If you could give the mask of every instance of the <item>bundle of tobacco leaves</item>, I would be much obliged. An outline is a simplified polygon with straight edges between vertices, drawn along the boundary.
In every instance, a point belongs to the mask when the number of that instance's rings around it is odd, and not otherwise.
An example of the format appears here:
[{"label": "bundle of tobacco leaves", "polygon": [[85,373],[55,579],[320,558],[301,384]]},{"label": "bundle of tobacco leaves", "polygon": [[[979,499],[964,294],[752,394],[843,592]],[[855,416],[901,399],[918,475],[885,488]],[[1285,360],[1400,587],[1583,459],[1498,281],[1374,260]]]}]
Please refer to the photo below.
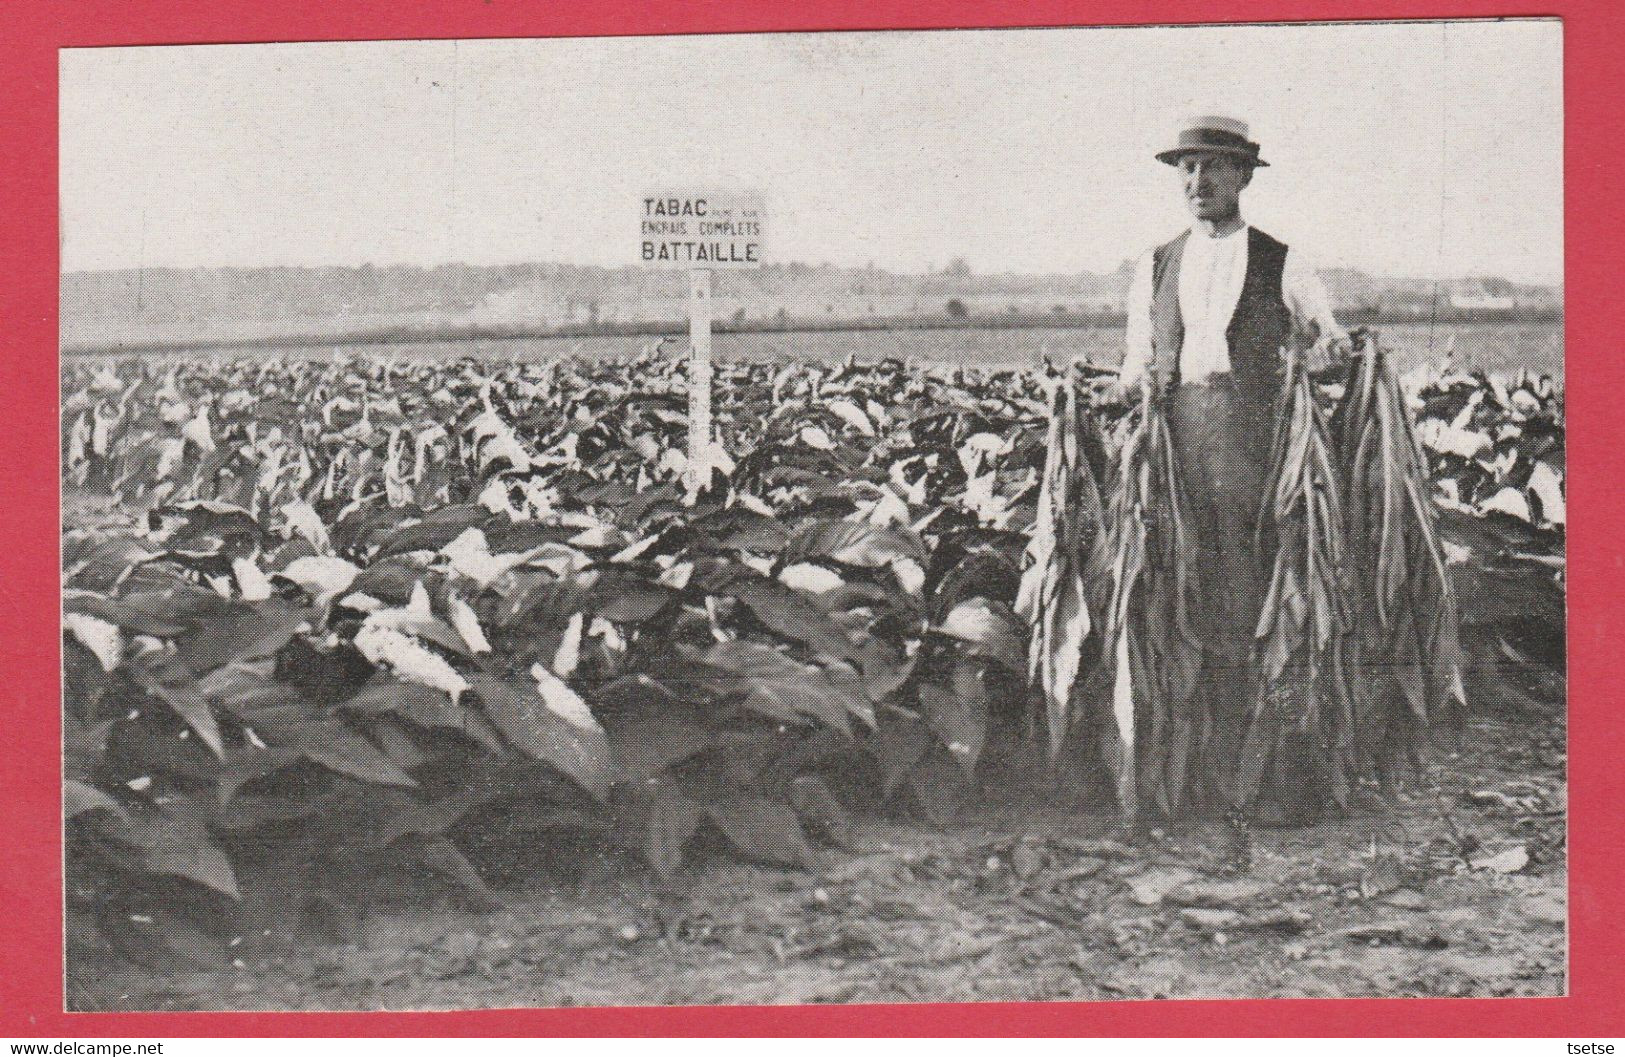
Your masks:
[{"label": "bundle of tobacco leaves", "polygon": [[1101,443],[1090,416],[1081,407],[1077,386],[1068,378],[1055,387],[1051,400],[1047,450],[1032,537],[1028,545],[1015,610],[1031,627],[1028,680],[1042,692],[1043,715],[1033,717],[1032,730],[1046,730],[1051,759],[1058,757],[1068,732],[1080,709],[1079,673],[1083,666],[1084,648],[1093,626],[1087,580],[1092,555],[1098,551],[1103,516],[1101,495],[1091,458],[1103,458]]},{"label": "bundle of tobacco leaves", "polygon": [[1112,740],[1105,751],[1123,814],[1135,816],[1143,799],[1153,801],[1165,814],[1174,815],[1185,798],[1191,761],[1199,756],[1210,729],[1209,716],[1198,689],[1204,649],[1193,623],[1193,608],[1199,604],[1197,570],[1199,551],[1164,408],[1148,394],[1141,406],[1138,420],[1120,450],[1104,540],[1106,614],[1104,671],[1109,672]]},{"label": "bundle of tobacco leaves", "polygon": [[1265,788],[1278,797],[1296,797],[1319,787],[1342,805],[1359,773],[1356,728],[1354,605],[1348,577],[1342,481],[1329,425],[1302,359],[1291,354],[1277,409],[1271,460],[1257,531],[1257,551],[1269,571],[1269,585],[1256,628],[1258,693],[1239,768],[1237,790],[1243,803],[1249,803]]},{"label": "bundle of tobacco leaves", "polygon": [[1359,334],[1360,347],[1333,422],[1346,486],[1346,535],[1359,589],[1357,604],[1363,662],[1359,701],[1361,738],[1368,766],[1390,767],[1403,761],[1419,759],[1426,729],[1457,716],[1465,705],[1457,605],[1436,523],[1425,454],[1391,363],[1373,334]]}]

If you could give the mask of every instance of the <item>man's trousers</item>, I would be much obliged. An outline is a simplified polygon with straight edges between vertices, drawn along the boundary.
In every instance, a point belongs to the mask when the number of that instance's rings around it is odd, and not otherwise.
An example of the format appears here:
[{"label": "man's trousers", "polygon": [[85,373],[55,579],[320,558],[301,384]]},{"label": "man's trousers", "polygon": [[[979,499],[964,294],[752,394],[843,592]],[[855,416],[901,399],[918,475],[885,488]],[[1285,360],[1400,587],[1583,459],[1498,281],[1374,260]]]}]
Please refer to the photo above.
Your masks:
[{"label": "man's trousers", "polygon": [[1169,424],[1200,552],[1198,571],[1201,600],[1194,622],[1205,647],[1203,687],[1212,716],[1211,736],[1198,773],[1202,777],[1197,789],[1210,806],[1239,806],[1233,784],[1255,697],[1251,651],[1267,581],[1253,542],[1266,480],[1273,424],[1267,411],[1248,410],[1227,374],[1203,384],[1180,384],[1169,395]]}]

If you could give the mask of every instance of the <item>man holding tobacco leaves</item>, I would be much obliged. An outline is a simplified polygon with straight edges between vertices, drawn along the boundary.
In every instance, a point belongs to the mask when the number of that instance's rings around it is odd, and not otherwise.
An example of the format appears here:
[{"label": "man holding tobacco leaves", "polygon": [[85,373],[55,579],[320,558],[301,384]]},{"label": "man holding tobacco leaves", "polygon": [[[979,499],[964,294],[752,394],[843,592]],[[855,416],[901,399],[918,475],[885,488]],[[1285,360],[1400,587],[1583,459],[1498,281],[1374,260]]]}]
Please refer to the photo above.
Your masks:
[{"label": "man holding tobacco leaves", "polygon": [[[1177,170],[1193,226],[1140,258],[1128,295],[1126,352],[1119,376],[1099,393],[1100,403],[1119,405],[1146,394],[1164,406],[1201,552],[1202,605],[1194,620],[1205,649],[1206,686],[1212,709],[1211,794],[1232,809],[1247,809],[1232,788],[1253,704],[1252,647],[1266,585],[1264,569],[1254,549],[1255,529],[1269,469],[1274,405],[1284,380],[1288,349],[1296,349],[1315,372],[1348,358],[1351,340],[1334,319],[1324,285],[1297,252],[1242,220],[1239,198],[1258,168],[1267,166],[1246,124],[1226,116],[1191,118],[1173,146],[1155,156]],[[1260,821],[1284,824],[1309,821],[1320,806],[1306,782],[1301,796],[1259,805]]]}]

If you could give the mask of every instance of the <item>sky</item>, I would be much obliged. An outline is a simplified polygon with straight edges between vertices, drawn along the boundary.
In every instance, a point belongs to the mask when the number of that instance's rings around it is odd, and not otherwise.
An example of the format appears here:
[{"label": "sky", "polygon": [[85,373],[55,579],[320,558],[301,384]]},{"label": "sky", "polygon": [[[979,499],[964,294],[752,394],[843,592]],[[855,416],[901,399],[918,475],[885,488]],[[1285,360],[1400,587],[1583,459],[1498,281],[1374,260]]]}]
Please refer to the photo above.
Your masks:
[{"label": "sky", "polygon": [[1245,217],[1323,266],[1429,279],[1492,274],[1520,281],[1562,280],[1562,24],[1542,21],[788,34],[622,38],[231,45],[64,50],[61,55],[61,203],[64,270],[175,266],[564,262],[615,266],[635,262],[641,198],[652,190],[737,189],[760,193],[768,210],[767,259],[923,271],[962,256],[976,272],[1104,273],[1188,225],[1174,171],[1152,159],[1190,113],[1229,113],[1248,121],[1267,161],[1242,199]]}]

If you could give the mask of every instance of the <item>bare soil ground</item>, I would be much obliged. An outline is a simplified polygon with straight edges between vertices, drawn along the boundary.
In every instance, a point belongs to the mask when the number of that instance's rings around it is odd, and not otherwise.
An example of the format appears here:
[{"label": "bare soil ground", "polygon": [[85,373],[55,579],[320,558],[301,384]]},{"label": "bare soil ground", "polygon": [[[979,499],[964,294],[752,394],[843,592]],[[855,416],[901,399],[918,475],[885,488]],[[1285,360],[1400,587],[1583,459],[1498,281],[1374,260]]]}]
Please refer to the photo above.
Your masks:
[{"label": "bare soil ground", "polygon": [[824,850],[811,870],[759,867],[708,856],[670,886],[627,864],[604,862],[580,875],[529,879],[506,890],[503,910],[475,914],[445,904],[374,913],[360,926],[357,943],[318,945],[273,934],[247,938],[232,970],[165,976],[131,966],[109,952],[70,967],[69,1004],[73,1009],[396,1010],[594,1005],[1046,1000],[1304,996],[1554,996],[1566,990],[1565,741],[1560,718],[1524,712],[1475,718],[1457,755],[1438,758],[1428,778],[1307,829],[1254,830],[1251,867],[1226,870],[1235,836],[1221,824],[1130,836],[1099,820],[1044,807],[1042,796],[1014,797],[948,828],[873,819],[858,823],[855,851]]}]

